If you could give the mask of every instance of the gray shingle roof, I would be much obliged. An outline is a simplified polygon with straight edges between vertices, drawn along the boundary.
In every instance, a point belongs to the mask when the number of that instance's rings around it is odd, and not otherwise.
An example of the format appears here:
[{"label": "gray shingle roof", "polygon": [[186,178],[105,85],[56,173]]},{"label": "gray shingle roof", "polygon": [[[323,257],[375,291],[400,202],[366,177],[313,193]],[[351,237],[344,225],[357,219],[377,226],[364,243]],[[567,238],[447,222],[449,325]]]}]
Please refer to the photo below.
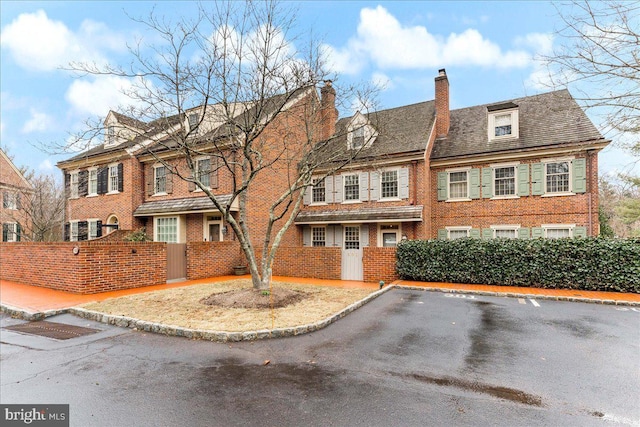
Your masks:
[{"label": "gray shingle roof", "polygon": [[[211,200],[207,197],[174,199],[168,200],[145,202],[136,209],[133,214],[135,216],[148,216],[169,213],[216,210],[216,208]],[[219,201],[223,204],[228,204],[231,196],[229,195],[220,195],[222,196],[217,196]]]},{"label": "gray shingle roof", "polygon": [[499,104],[487,104],[450,111],[450,130],[447,137],[437,139],[430,159],[440,159],[516,150],[542,148],[560,144],[605,140],[566,89],[553,92],[500,102],[500,105],[511,103],[518,105],[519,117],[519,137],[489,141],[487,136],[488,116],[488,108]]},{"label": "gray shingle roof", "polygon": [[295,220],[296,224],[315,223],[325,223],[350,221],[371,222],[376,222],[384,220],[392,220],[415,221],[421,220],[422,214],[423,206],[400,206],[396,207],[374,208],[366,208],[355,210],[342,210],[312,211],[300,212]]}]

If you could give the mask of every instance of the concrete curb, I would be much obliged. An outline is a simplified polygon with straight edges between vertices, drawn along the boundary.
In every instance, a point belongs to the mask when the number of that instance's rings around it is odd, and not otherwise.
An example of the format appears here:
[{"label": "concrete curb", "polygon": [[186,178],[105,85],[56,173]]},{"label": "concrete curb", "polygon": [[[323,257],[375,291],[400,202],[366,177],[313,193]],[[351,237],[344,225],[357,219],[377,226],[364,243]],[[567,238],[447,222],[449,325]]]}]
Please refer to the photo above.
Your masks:
[{"label": "concrete curb", "polygon": [[334,315],[314,323],[292,327],[238,332],[217,331],[187,328],[173,325],[167,325],[145,321],[129,317],[110,315],[77,307],[73,307],[67,310],[70,313],[86,319],[121,327],[126,327],[141,331],[181,337],[225,343],[229,342],[252,341],[261,339],[291,337],[316,331],[324,328],[342,318],[376,298],[394,288],[394,286],[389,286],[375,292],[362,299],[348,306]]},{"label": "concrete curb", "polygon": [[640,302],[595,299],[582,297],[557,296],[533,294],[515,293],[506,293],[474,290],[441,288],[435,287],[426,287],[397,284],[393,284],[390,286],[407,289],[427,291],[434,292],[453,293],[481,295],[499,297],[520,298],[574,302],[590,303],[608,305],[640,306]]}]

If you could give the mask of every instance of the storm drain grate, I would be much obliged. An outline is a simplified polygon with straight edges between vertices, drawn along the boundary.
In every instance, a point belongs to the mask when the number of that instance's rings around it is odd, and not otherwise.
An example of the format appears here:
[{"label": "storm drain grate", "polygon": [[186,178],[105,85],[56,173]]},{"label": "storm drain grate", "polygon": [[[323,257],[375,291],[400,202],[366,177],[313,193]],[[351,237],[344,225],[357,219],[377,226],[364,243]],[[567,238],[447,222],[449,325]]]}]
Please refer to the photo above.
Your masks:
[{"label": "storm drain grate", "polygon": [[46,321],[38,321],[24,324],[16,325],[5,327],[5,329],[21,333],[37,335],[60,340],[64,340],[84,336],[98,332],[101,330],[91,328]]}]

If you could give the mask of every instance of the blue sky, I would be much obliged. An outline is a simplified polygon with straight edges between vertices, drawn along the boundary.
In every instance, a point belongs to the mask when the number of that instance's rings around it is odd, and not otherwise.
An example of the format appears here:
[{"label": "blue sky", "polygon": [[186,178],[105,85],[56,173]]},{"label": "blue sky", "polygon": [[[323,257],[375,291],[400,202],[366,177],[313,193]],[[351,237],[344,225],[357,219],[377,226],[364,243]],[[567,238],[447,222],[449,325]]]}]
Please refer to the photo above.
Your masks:
[{"label": "blue sky", "polygon": [[[309,1],[299,3],[297,31],[303,33],[311,31],[325,43],[331,55],[331,63],[342,82],[374,81],[386,86],[379,96],[380,107],[388,108],[434,99],[434,80],[439,68],[446,68],[450,83],[451,109],[498,101],[549,91],[544,85],[541,65],[535,60],[536,55],[549,53],[556,42],[553,36],[554,29],[560,25],[555,7],[550,2],[427,2]],[[50,155],[34,147],[37,143],[61,142],[80,129],[88,117],[103,116],[119,103],[117,80],[91,77],[80,78],[60,69],[71,61],[95,61],[119,64],[127,59],[126,43],[145,33],[144,29],[127,16],[145,16],[154,6],[157,14],[171,17],[194,14],[197,6],[192,2],[108,1],[54,1],[38,2],[1,0],[0,115],[0,143],[12,155],[17,166],[27,166],[40,172],[57,172],[55,163],[71,155]],[[600,154],[600,173],[627,170],[632,162],[625,153],[610,146]],[[591,116],[598,126],[599,117]]]}]

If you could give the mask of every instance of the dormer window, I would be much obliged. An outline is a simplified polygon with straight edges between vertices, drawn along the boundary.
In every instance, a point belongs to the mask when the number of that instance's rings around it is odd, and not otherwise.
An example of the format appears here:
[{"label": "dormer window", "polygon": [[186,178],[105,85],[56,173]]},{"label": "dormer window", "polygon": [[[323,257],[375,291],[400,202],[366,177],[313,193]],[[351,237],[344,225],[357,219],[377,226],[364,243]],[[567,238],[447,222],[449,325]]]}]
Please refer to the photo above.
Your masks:
[{"label": "dormer window", "polygon": [[347,141],[347,148],[353,150],[357,150],[369,148],[373,143],[377,135],[377,133],[366,117],[357,111],[348,126]]},{"label": "dormer window", "polygon": [[488,113],[488,139],[490,140],[517,138],[519,137],[518,114],[518,106],[515,104],[510,102],[508,103],[500,104],[487,107]]},{"label": "dormer window", "polygon": [[191,134],[196,135],[197,133],[199,117],[197,113],[190,113],[188,117],[189,129],[191,133]]},{"label": "dormer window", "polygon": [[107,131],[105,145],[109,146],[110,145],[116,144],[115,126],[111,125],[107,127]]},{"label": "dormer window", "polygon": [[353,131],[352,142],[352,149],[360,149],[363,147],[364,143],[365,136],[364,135],[364,127],[359,127]]}]

